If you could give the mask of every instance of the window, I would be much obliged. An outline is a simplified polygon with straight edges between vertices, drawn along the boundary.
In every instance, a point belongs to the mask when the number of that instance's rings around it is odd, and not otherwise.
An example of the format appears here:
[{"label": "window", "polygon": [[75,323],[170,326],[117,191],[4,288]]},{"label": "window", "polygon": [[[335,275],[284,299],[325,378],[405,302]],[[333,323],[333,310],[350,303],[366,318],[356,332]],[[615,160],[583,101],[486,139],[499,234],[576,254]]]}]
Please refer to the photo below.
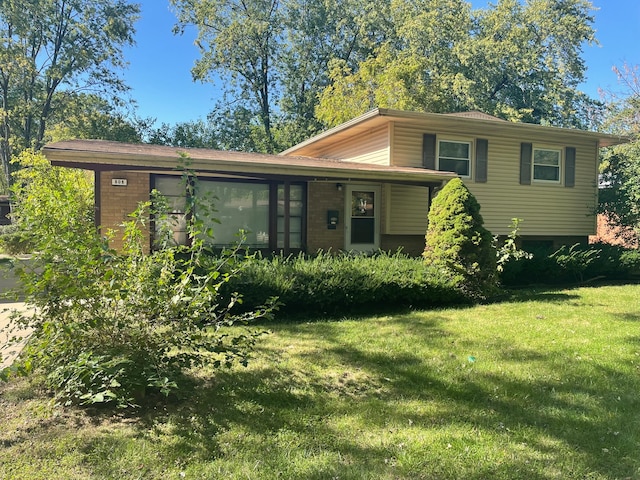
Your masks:
[{"label": "window", "polygon": [[471,177],[471,172],[470,162],[471,154],[471,146],[470,142],[462,142],[456,141],[442,140],[438,142],[438,170],[455,172],[462,177]]},{"label": "window", "polygon": [[245,245],[256,248],[269,248],[269,184],[210,181],[199,181],[197,195],[204,199],[209,198],[217,211],[213,212],[213,216],[221,223],[213,225],[214,237],[213,241],[215,245],[231,245],[240,239],[239,234],[241,230],[246,234]]},{"label": "window", "polygon": [[561,154],[561,150],[534,148],[533,151],[533,180],[536,181],[560,183]]},{"label": "window", "polygon": [[[213,205],[214,210],[208,214],[213,218],[203,218],[213,229],[213,246],[224,246],[233,244],[239,240],[239,231],[244,231],[246,238],[243,245],[261,249],[279,249],[288,252],[292,249],[297,250],[303,248],[305,225],[305,199],[306,191],[303,184],[293,183],[218,181],[220,180],[198,179],[196,195],[203,200],[203,205]],[[169,205],[169,216],[168,223],[174,234],[174,242],[178,244],[187,243],[186,220],[186,193],[184,183],[180,177],[157,175],[154,179],[154,186],[167,198]]]}]

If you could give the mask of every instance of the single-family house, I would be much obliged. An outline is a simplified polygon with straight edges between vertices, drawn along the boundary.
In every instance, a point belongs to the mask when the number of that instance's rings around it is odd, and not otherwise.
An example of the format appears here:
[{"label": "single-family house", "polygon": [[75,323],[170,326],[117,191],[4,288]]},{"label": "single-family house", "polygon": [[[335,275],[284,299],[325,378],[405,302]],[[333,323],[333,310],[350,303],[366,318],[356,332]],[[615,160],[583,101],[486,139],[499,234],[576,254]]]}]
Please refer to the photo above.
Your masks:
[{"label": "single-family house", "polygon": [[95,171],[96,223],[105,228],[118,227],[139,202],[148,200],[152,188],[168,197],[175,218],[175,241],[187,241],[183,225],[185,186],[178,168],[182,152],[188,156],[191,170],[198,174],[198,195],[212,195],[220,224],[214,225],[214,244],[232,244],[240,228],[248,232],[246,242],[251,248],[285,252],[331,250],[365,251],[402,249],[415,255],[423,252],[429,203],[444,183],[458,175],[478,199],[487,229],[498,235],[508,235],[512,218],[523,219],[520,232],[524,241],[554,245],[584,242],[596,232],[598,149],[626,141],[616,136],[579,130],[509,122],[478,112],[439,114],[376,109],[307,140],[277,155],[198,149],[178,149],[173,147],[88,140],[61,141],[44,146],[44,153],[54,165],[81,168]]}]

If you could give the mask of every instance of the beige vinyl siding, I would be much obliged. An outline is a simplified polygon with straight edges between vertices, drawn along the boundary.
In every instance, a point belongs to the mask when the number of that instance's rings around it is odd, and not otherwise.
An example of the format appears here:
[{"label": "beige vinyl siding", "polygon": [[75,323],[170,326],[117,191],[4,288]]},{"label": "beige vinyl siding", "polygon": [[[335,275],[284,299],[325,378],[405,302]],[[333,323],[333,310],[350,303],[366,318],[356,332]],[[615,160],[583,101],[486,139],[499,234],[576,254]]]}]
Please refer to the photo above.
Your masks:
[{"label": "beige vinyl siding", "polygon": [[[488,139],[488,179],[486,183],[476,183],[471,179],[464,181],[479,201],[486,227],[495,234],[509,234],[512,217],[523,219],[520,235],[562,236],[567,235],[575,236],[594,234],[596,226],[595,210],[597,199],[597,145],[591,140],[579,142],[574,139],[568,140],[568,144],[550,143],[543,138],[508,138],[492,135],[486,131],[481,133],[445,131],[434,129],[427,131],[422,127],[403,124],[396,124],[393,130],[391,157],[393,166],[420,166],[422,161],[422,134],[435,133],[438,138],[467,138],[471,140],[482,138]],[[575,187],[567,188],[563,184],[547,184],[534,182],[530,185],[520,185],[519,178],[520,142],[530,142],[535,146],[562,148],[562,172],[564,176],[564,146],[576,147],[576,162]]]},{"label": "beige vinyl siding", "polygon": [[384,233],[388,234],[407,235],[414,234],[425,235],[427,226],[427,218],[429,206],[429,189],[425,187],[401,185],[386,185],[385,192],[387,205],[386,212],[386,218],[384,224],[385,228]]},{"label": "beige vinyl siding", "polygon": [[397,166],[422,167],[422,147],[423,135],[426,133],[436,133],[433,131],[427,131],[423,128],[416,126],[396,124],[393,129],[393,133],[391,141],[390,157],[391,165]]},{"label": "beige vinyl siding", "polygon": [[389,137],[387,125],[382,126],[350,137],[348,139],[331,145],[317,152],[316,156],[323,158],[328,158],[382,165],[389,165]]},{"label": "beige vinyl siding", "polygon": [[[481,213],[485,221],[485,226],[495,234],[508,235],[512,217],[522,219],[520,235],[558,236],[592,235],[596,226],[595,210],[597,198],[595,145],[584,144],[578,145],[566,145],[576,147],[576,166],[575,187],[569,188],[564,187],[563,181],[559,184],[534,182],[530,185],[519,185],[519,167],[520,143],[494,138],[489,138],[489,149],[488,183],[467,182],[468,187],[478,200],[481,206]],[[549,146],[562,148],[562,173],[564,176],[564,145],[551,145]],[[534,145],[548,145],[531,139]]]}]

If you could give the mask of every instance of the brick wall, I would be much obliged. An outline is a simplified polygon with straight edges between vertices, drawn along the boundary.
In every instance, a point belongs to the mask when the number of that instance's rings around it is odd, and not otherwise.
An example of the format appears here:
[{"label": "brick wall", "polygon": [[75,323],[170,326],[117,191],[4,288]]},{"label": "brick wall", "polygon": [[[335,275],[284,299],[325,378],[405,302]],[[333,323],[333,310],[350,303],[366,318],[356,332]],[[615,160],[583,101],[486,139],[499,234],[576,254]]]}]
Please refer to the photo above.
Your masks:
[{"label": "brick wall", "polygon": [[639,235],[632,229],[615,226],[613,222],[604,214],[599,214],[597,218],[597,234],[589,237],[590,243],[600,242],[623,246],[629,248],[639,248]]},{"label": "brick wall", "polygon": [[[307,245],[307,253],[315,253],[318,249],[338,251],[344,248],[344,202],[345,190],[338,191],[335,183],[309,182],[307,196],[308,194]],[[339,222],[335,230],[327,228],[327,210],[337,210],[339,213]]]},{"label": "brick wall", "polygon": [[[114,172],[100,172],[98,185],[100,194],[100,198],[96,215],[98,224],[104,234],[109,229],[118,230],[111,244],[113,248],[118,249],[122,248],[122,229],[120,225],[128,219],[128,215],[135,210],[140,202],[149,200],[150,186],[150,175],[146,173],[118,171]],[[112,179],[127,179],[127,186],[112,186]]]},{"label": "brick wall", "polygon": [[425,247],[425,235],[381,235],[380,246],[381,250],[385,251],[396,252],[400,246],[402,248],[402,252],[411,256],[421,256]]}]

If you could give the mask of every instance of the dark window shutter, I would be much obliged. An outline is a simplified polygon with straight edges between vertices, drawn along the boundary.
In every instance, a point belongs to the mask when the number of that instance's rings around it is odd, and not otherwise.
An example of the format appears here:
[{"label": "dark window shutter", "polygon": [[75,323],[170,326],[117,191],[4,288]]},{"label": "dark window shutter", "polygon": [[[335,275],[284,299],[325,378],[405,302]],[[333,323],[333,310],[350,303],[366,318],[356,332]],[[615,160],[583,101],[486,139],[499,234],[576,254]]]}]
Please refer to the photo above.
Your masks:
[{"label": "dark window shutter", "polygon": [[575,147],[566,147],[565,152],[565,171],[564,175],[565,181],[565,187],[575,187],[575,169],[576,155],[576,151]]},{"label": "dark window shutter", "polygon": [[487,182],[488,153],[488,140],[484,139],[476,139],[476,151],[475,174],[475,181],[479,183],[483,183]]},{"label": "dark window shutter", "polygon": [[520,171],[520,184],[526,185],[531,184],[531,176],[532,154],[532,143],[522,143],[521,146]]},{"label": "dark window shutter", "polygon": [[436,170],[436,135],[432,134],[423,134],[423,167],[427,169]]}]

